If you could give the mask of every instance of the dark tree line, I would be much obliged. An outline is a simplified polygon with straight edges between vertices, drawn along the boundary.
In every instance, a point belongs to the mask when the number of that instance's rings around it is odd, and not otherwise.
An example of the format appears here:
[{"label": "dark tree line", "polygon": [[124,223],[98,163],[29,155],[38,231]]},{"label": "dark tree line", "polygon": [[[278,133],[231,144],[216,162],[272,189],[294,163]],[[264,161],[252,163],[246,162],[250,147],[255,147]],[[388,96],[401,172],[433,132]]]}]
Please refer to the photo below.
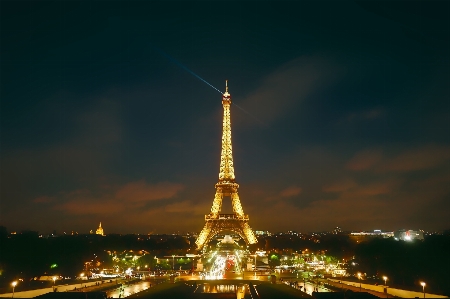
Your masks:
[{"label": "dark tree line", "polygon": [[85,262],[96,259],[104,263],[108,258],[107,250],[121,252],[125,250],[133,250],[137,251],[144,250],[154,255],[160,256],[184,253],[191,249],[193,241],[180,236],[165,235],[159,236],[117,235],[100,236],[96,235],[71,235],[45,238],[39,237],[38,232],[25,232],[15,235],[2,234],[0,229],[0,287],[7,287],[12,281],[20,278],[28,281],[34,277],[44,275],[61,275],[67,277],[73,277],[83,271]]},{"label": "dark tree line", "polygon": [[374,239],[369,242],[363,242],[356,247],[355,254],[356,265],[353,270],[367,273],[367,276],[381,277],[385,275],[388,277],[390,285],[394,286],[414,288],[421,292],[420,280],[426,282],[426,289],[430,292],[444,293],[450,296],[450,276],[449,272],[450,260],[450,236],[440,235],[427,236],[424,241],[415,241],[411,242],[399,241],[392,239]]},{"label": "dark tree line", "polygon": [[[426,291],[450,295],[450,234],[427,236],[424,241],[407,242],[376,238],[366,242],[355,243],[346,234],[313,236],[302,235],[298,236],[288,234],[260,238],[258,244],[251,246],[249,250],[264,249],[268,252],[286,254],[307,249],[314,254],[323,251],[328,255],[341,259],[349,260],[347,266],[350,273],[365,272],[365,277],[373,282],[383,283],[382,276],[389,276],[389,285],[404,288],[421,290],[419,282],[423,280],[427,283]],[[190,252],[194,253],[195,243],[195,238],[187,239],[181,236],[167,235],[109,235],[104,237],[96,235],[73,235],[45,238],[40,238],[36,232],[25,232],[15,235],[8,235],[5,228],[0,227],[0,287],[9,285],[12,280],[19,278],[29,279],[33,277],[46,274],[53,275],[73,276],[83,271],[84,262],[91,260],[95,257],[102,262],[108,258],[107,251],[142,250],[148,251],[151,255],[148,263],[152,262],[152,256],[158,256],[183,255]]]},{"label": "dark tree line", "polygon": [[365,278],[374,283],[384,284],[382,277],[387,275],[389,285],[394,287],[410,289],[421,291],[420,281],[426,282],[426,291],[441,294],[450,295],[450,232],[448,231],[442,235],[434,235],[426,236],[425,240],[409,242],[405,241],[397,241],[392,238],[374,238],[366,242],[358,243],[351,240],[348,235],[342,234],[335,235],[331,234],[313,237],[304,235],[296,236],[286,234],[262,238],[259,243],[264,242],[265,250],[283,253],[290,253],[307,249],[311,252],[327,251],[325,254],[350,261],[345,265],[351,274],[363,273]]}]

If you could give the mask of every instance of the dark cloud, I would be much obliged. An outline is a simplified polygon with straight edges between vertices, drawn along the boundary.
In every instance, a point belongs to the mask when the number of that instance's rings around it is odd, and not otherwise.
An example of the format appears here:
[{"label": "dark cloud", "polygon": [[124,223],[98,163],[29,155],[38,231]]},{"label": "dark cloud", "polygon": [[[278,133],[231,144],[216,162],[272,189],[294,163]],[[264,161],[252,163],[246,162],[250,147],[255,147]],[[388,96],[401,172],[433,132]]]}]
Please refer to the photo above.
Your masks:
[{"label": "dark cloud", "polygon": [[417,148],[409,149],[390,159],[381,164],[377,170],[381,172],[397,171],[400,172],[415,171],[428,169],[438,167],[445,165],[448,166],[448,161],[450,158],[450,147],[446,146],[432,145],[428,145]]},{"label": "dark cloud", "polygon": [[280,192],[280,196],[285,197],[290,197],[299,195],[302,191],[302,189],[300,187],[292,186],[285,189]]},{"label": "dark cloud", "polygon": [[285,63],[266,76],[255,90],[251,91],[249,95],[239,101],[239,105],[253,112],[249,117],[255,117],[257,122],[252,121],[251,123],[256,124],[261,121],[263,125],[269,125],[274,121],[285,116],[293,109],[297,109],[302,102],[320,89],[326,87],[334,81],[340,71],[338,66],[331,62],[317,56],[302,56]]},{"label": "dark cloud", "polygon": [[[257,5],[247,2],[232,4],[189,2],[111,2],[106,6],[101,2],[31,2],[24,6],[18,1],[1,2],[1,29],[2,49],[0,102],[0,161],[1,223],[10,229],[63,230],[90,231],[101,221],[107,232],[145,232],[199,231],[212,204],[218,175],[222,121],[221,94],[154,48],[159,48],[216,87],[223,90],[225,78],[229,80],[233,103],[231,110],[234,160],[241,201],[254,229],[314,231],[340,226],[348,230],[414,228],[447,229],[450,157],[449,56],[448,3],[431,1],[418,3],[350,2],[262,2]],[[225,198],[223,211],[231,211],[230,198]]]},{"label": "dark cloud", "polygon": [[382,158],[382,152],[379,150],[367,150],[359,152],[347,163],[346,167],[349,169],[356,171],[366,170],[372,167],[379,162]]}]

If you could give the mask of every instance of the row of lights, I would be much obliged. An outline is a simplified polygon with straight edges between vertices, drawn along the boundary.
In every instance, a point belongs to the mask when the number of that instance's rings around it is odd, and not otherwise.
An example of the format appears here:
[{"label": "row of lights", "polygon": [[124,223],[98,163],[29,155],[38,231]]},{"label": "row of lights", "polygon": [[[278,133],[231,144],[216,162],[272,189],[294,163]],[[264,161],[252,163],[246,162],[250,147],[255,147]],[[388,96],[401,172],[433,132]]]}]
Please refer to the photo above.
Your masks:
[{"label": "row of lights", "polygon": [[[426,285],[426,283],[422,281],[421,283],[420,281],[420,284],[423,288],[423,296],[425,299],[425,293],[424,289]],[[360,292],[361,290],[361,277],[362,275],[359,271],[357,274],[358,278],[360,281]],[[385,283],[385,287],[386,286],[386,282],[388,279],[388,277],[386,276],[384,276],[382,277]]]},{"label": "row of lights", "polygon": [[[18,281],[14,281],[11,283],[12,289],[12,298],[14,297],[15,289],[16,285],[17,287]],[[53,277],[52,278],[54,285],[57,278],[55,276]]]},{"label": "row of lights", "polygon": [[[18,282],[17,281],[13,281],[11,284],[13,292],[12,297],[14,297],[14,291],[16,286]],[[420,284],[423,288],[423,295],[425,299],[425,293],[424,289],[426,285],[426,283],[422,281]],[[357,274],[358,278],[360,281],[360,292],[361,290],[361,277],[362,275],[359,271]],[[384,276],[382,277],[385,282],[385,287],[386,285],[386,281],[388,280],[388,276]],[[57,278],[55,276],[52,279],[55,286],[55,282]],[[81,272],[80,277],[84,277],[84,273],[82,273]],[[255,262],[256,260],[256,255],[254,255],[255,257]],[[255,275],[256,277],[256,273],[255,271]],[[103,273],[103,272],[104,271],[100,272]],[[256,266],[256,263],[255,264]]]}]

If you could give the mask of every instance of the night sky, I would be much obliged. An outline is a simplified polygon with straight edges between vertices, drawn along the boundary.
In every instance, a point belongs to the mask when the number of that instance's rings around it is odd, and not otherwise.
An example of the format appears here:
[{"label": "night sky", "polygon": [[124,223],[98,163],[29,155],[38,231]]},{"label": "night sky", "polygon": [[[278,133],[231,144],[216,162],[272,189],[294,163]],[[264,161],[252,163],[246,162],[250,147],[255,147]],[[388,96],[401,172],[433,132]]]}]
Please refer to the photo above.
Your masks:
[{"label": "night sky", "polygon": [[[10,231],[28,229],[44,233],[70,231],[85,233],[102,223],[106,233],[162,233],[200,231],[212,204],[219,172],[222,126],[221,94],[187,71],[181,64],[223,92],[227,78],[233,102],[231,109],[233,151],[236,177],[244,212],[249,214],[251,227],[256,230],[308,232],[330,230],[337,226],[345,230],[449,229],[450,222],[450,2],[415,1],[375,2],[306,1],[286,2],[150,2],[71,1],[49,2],[1,1],[1,132],[1,182],[0,223]],[[231,212],[231,204],[227,198],[222,212]]]}]

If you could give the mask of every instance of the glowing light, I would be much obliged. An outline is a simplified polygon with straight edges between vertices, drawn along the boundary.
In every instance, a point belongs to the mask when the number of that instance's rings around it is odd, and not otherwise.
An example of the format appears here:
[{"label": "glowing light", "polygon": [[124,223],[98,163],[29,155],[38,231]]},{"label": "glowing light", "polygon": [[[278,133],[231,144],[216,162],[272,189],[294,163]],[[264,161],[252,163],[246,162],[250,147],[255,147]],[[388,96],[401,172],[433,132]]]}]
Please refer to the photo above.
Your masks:
[{"label": "glowing light", "polygon": [[425,298],[425,289],[426,283],[424,282],[420,282],[420,283],[423,288],[423,298]]},{"label": "glowing light", "polygon": [[209,280],[222,279],[225,272],[226,263],[227,259],[225,257],[221,256],[216,256],[216,257],[212,266],[211,269],[207,275],[206,273],[205,279]]},{"label": "glowing light", "polygon": [[156,47],[154,47],[157,51],[168,59],[182,68],[188,72],[193,75],[197,78],[205,83],[217,91],[222,94],[222,92],[215,87],[204,79],[202,78],[184,65],[177,60],[166,53],[160,49]]},{"label": "glowing light", "polygon": [[223,123],[222,146],[221,159],[219,177],[219,181],[227,180],[228,181],[234,181],[235,177],[234,173],[234,169],[232,153],[231,130],[230,110],[231,98],[227,91],[223,96],[222,101],[224,111],[223,118]]}]

